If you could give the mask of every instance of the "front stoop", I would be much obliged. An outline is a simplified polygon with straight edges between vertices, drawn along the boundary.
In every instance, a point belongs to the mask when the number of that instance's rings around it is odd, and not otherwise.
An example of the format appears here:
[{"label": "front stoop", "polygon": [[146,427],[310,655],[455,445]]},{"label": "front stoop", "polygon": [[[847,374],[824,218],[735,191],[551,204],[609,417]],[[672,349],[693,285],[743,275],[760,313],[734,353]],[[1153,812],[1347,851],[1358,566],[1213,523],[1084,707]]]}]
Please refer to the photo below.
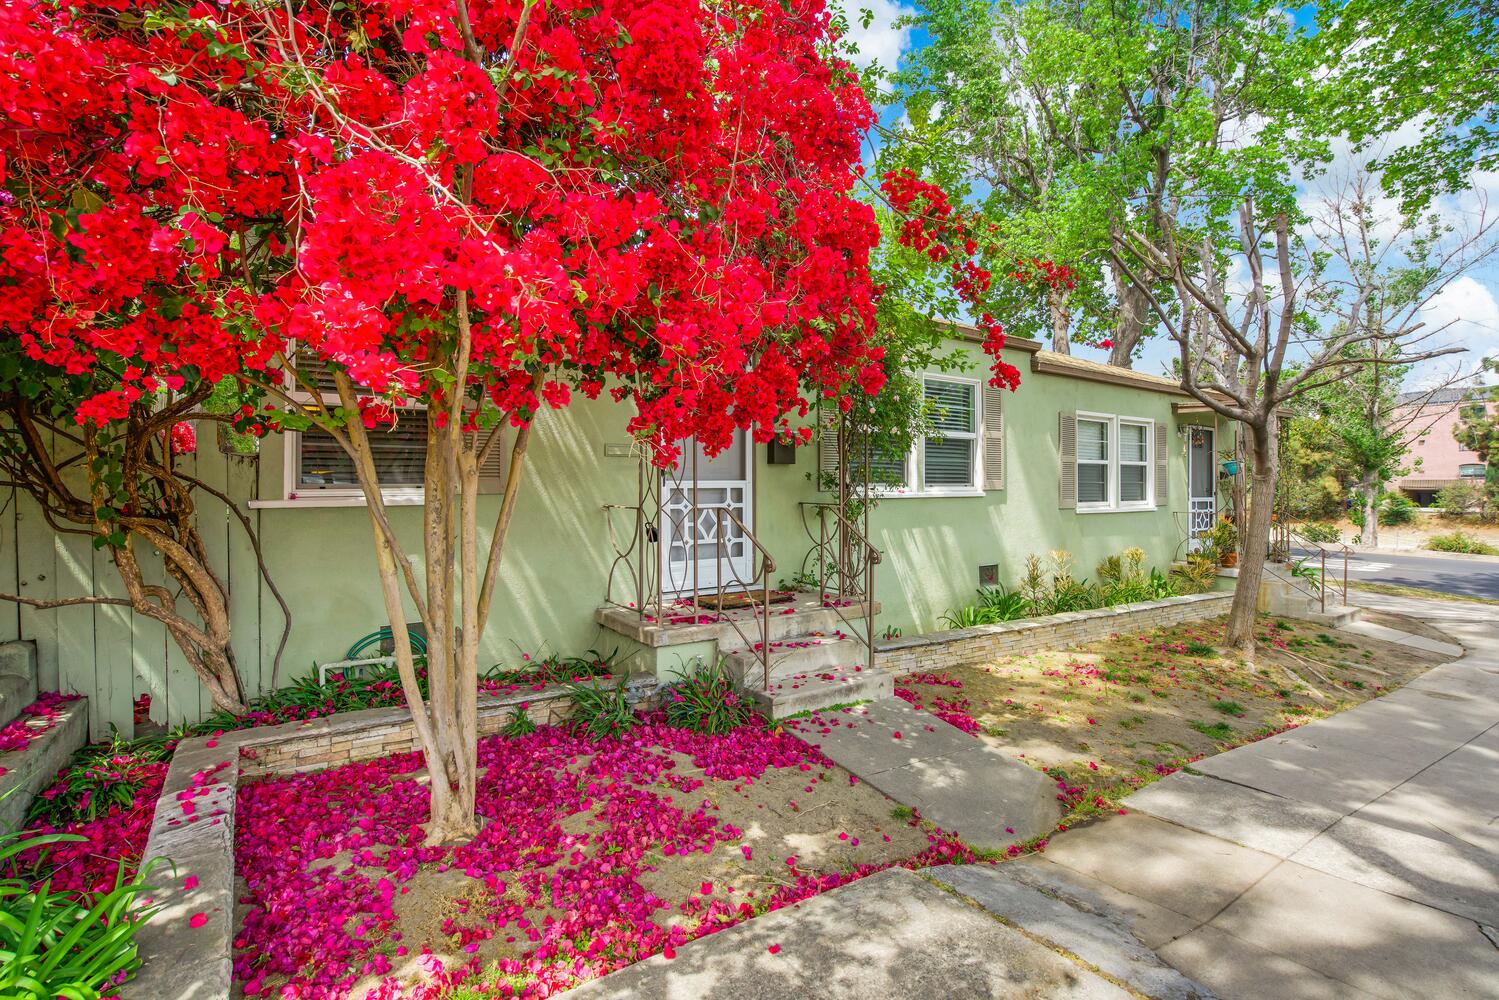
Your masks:
[{"label": "front stoop", "polygon": [[[693,613],[690,607],[671,608],[658,619],[632,608],[611,605],[598,608],[594,616],[600,624],[648,648],[659,649],[698,643],[713,643],[713,655],[722,659],[732,680],[747,694],[759,714],[775,720],[808,711],[891,697],[893,691],[894,673],[868,667],[869,651],[864,642],[849,635],[850,622],[863,620],[868,606],[852,602],[834,605],[820,594],[799,592],[788,602],[772,605],[764,622],[750,609]],[[760,660],[759,648],[767,631],[769,636],[769,671]]]}]

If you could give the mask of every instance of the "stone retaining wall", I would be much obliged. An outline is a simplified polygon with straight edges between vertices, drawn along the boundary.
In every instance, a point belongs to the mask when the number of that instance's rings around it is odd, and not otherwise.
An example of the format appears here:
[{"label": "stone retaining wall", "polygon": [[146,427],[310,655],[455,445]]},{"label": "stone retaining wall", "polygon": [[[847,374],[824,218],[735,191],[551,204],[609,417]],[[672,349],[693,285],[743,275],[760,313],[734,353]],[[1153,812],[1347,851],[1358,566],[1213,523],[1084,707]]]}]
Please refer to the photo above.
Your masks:
[{"label": "stone retaining wall", "polygon": [[88,741],[89,703],[85,697],[58,705],[56,718],[22,750],[0,754],[0,764],[6,771],[0,775],[0,830],[20,829],[30,805],[38,794],[51,785],[60,771],[67,765],[73,754]]},{"label": "stone retaining wall", "polygon": [[1074,612],[876,642],[879,667],[900,674],[943,670],[962,665],[987,662],[1005,656],[1099,640],[1118,633],[1132,633],[1227,614],[1234,594],[1213,592],[1078,612]]},{"label": "stone retaining wall", "polygon": [[[233,980],[231,964],[235,898],[233,856],[237,786],[242,778],[317,770],[357,760],[371,759],[416,749],[415,731],[408,709],[401,707],[342,713],[312,720],[227,732],[220,735],[183,740],[175,751],[157,803],[143,864],[156,863],[149,880],[156,889],[150,898],[162,908],[136,934],[142,964],[134,979],[119,989],[120,1000],[230,1000]],[[572,710],[566,686],[554,686],[479,699],[479,729],[482,736],[497,732],[522,703],[537,725],[564,721]],[[188,875],[197,878],[192,890],[183,888]],[[191,925],[196,914],[205,915],[198,928]]]}]

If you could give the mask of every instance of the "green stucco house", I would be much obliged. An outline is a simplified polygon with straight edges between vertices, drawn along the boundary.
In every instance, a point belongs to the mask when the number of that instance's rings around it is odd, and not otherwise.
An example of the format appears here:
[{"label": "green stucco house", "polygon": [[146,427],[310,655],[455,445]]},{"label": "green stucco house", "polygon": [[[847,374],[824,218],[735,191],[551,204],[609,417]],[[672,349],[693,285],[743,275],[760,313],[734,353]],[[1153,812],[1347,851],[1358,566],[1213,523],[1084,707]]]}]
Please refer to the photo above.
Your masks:
[{"label": "green stucco house", "polygon": [[[846,481],[847,451],[830,427],[813,447],[794,449],[740,442],[721,456],[688,458],[667,476],[642,465],[618,403],[584,400],[537,420],[529,467],[483,648],[486,661],[518,666],[523,655],[616,650],[633,671],[666,675],[699,657],[731,653],[748,686],[762,687],[793,670],[865,664],[871,640],[893,628],[907,635],[935,630],[946,610],[969,601],[981,583],[1015,583],[1027,556],[1065,548],[1085,576],[1100,559],[1136,545],[1162,570],[1183,557],[1194,534],[1211,526],[1219,504],[1219,470],[1232,446],[1223,424],[1170,380],[1045,351],[1032,341],[1010,340],[1006,358],[1023,372],[1015,393],[986,386],[987,360],[967,331],[955,327],[953,340],[972,362],[968,371],[925,375],[925,392],[938,406],[941,434],[918,442],[904,462],[882,463],[871,475],[878,502],[866,516],[845,517],[829,484]],[[292,623],[279,683],[343,658],[351,643],[384,624],[367,521],[345,456],[315,433],[267,438],[253,457],[226,454],[205,431],[191,471],[235,500],[257,525],[268,569],[291,605]],[[160,626],[112,605],[45,610],[0,606],[0,639],[35,639],[43,686],[89,695],[96,737],[113,724],[128,735],[139,696],[149,694],[152,721],[173,723],[200,718],[209,706],[193,674]],[[87,537],[55,534],[25,497],[13,496],[0,519],[0,589],[38,598],[114,593],[120,586],[105,552],[95,551]],[[200,529],[230,590],[237,661],[250,694],[267,689],[284,618],[259,577],[247,538],[225,509],[204,504]],[[387,436],[379,459],[397,529],[418,533],[424,426],[408,420]],[[783,589],[764,616],[723,593]],[[497,493],[503,485],[498,465],[484,485]]]}]

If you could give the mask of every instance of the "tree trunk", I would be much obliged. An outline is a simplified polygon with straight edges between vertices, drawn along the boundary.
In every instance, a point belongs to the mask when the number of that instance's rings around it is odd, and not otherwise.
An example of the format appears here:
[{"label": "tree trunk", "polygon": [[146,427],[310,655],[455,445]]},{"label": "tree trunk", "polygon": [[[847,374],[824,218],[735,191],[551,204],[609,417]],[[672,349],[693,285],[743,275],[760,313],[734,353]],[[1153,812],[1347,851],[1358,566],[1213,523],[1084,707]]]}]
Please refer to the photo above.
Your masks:
[{"label": "tree trunk", "polygon": [[1277,418],[1273,411],[1267,415],[1263,426],[1247,425],[1251,436],[1253,459],[1252,485],[1247,516],[1241,526],[1242,551],[1236,589],[1228,619],[1226,642],[1231,648],[1249,653],[1253,652],[1256,607],[1271,534],[1274,488],[1278,467],[1278,437],[1276,431]]},{"label": "tree trunk", "polygon": [[1378,480],[1376,475],[1372,473],[1360,481],[1361,501],[1363,512],[1363,525],[1361,529],[1361,544],[1366,547],[1377,548],[1379,543],[1378,527],[1378,498],[1377,494]]},{"label": "tree trunk", "polygon": [[1062,354],[1070,354],[1070,305],[1068,301],[1069,293],[1065,288],[1050,287],[1047,296],[1048,313],[1051,327],[1052,351]]},{"label": "tree trunk", "polygon": [[1132,368],[1133,352],[1143,335],[1149,302],[1145,292],[1124,276],[1116,267],[1114,275],[1118,313],[1109,364],[1124,368]]}]

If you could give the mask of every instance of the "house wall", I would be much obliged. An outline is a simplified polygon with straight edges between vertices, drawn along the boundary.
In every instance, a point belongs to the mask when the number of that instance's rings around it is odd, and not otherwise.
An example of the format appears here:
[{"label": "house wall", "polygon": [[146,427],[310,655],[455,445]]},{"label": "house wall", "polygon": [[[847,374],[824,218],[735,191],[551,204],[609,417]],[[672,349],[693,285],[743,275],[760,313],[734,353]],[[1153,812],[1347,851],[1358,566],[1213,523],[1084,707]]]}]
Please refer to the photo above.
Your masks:
[{"label": "house wall", "polygon": [[[1394,419],[1398,422],[1408,422],[1407,443],[1410,449],[1404,461],[1411,471],[1394,483],[1397,488],[1413,488],[1415,484],[1438,480],[1458,480],[1461,465],[1483,463],[1477,454],[1460,446],[1452,434],[1460,421],[1460,411],[1464,406],[1486,405],[1491,412],[1495,404],[1485,404],[1480,400],[1428,403],[1419,407],[1406,406],[1395,409]],[[1413,408],[1421,412],[1412,416]]]},{"label": "house wall", "polygon": [[[1021,388],[1005,398],[1007,489],[976,497],[888,499],[873,514],[874,541],[885,553],[876,578],[881,622],[910,632],[934,629],[945,610],[972,597],[981,563],[999,563],[1001,581],[1015,583],[1027,555],[1061,547],[1074,553],[1078,576],[1089,577],[1102,557],[1137,544],[1163,569],[1185,549],[1185,439],[1177,434],[1170,404],[1181,396],[1027,371],[1028,352],[1012,350],[1009,358],[1024,372]],[[613,557],[603,505],[636,500],[638,464],[631,455],[606,455],[629,444],[622,407],[605,398],[543,413],[535,426],[526,476],[481,653],[481,664],[520,665],[522,655],[618,650],[658,670],[672,665],[593,622]],[[343,654],[354,641],[386,623],[375,575],[369,520],[363,507],[282,507],[285,441],[266,438],[257,458],[222,455],[206,427],[185,469],[240,502],[259,532],[268,568],[292,610],[292,628],[277,680],[281,684]],[[112,723],[129,735],[135,698],[150,694],[152,721],[174,724],[200,719],[210,707],[191,670],[161,626],[118,607],[88,606],[40,611],[0,603],[0,639],[36,639],[41,687],[81,692],[90,698],[92,735],[100,739]],[[1065,407],[1166,420],[1172,452],[1170,502],[1164,510],[1133,513],[1079,513],[1057,507],[1057,412]],[[0,592],[43,598],[123,594],[107,552],[95,551],[87,537],[53,533],[27,498],[12,495],[0,512]],[[203,496],[199,524],[212,559],[229,586],[236,659],[251,695],[269,690],[284,617],[258,572],[248,539],[222,503]],[[764,445],[755,447],[756,534],[778,563],[772,583],[797,572],[811,543],[803,527],[799,502],[814,499],[815,448],[799,449],[795,465],[770,466]],[[391,519],[419,563],[420,507],[391,507]],[[481,499],[481,532],[486,536],[500,497]],[[977,376],[987,368],[977,346],[964,346]]]},{"label": "house wall", "polygon": [[[973,601],[981,565],[998,564],[1000,582],[1011,588],[1020,580],[1027,556],[1062,549],[1072,553],[1076,578],[1096,578],[1095,566],[1105,557],[1136,545],[1146,552],[1148,564],[1166,570],[1185,555],[1187,496],[1186,438],[1175,429],[1189,421],[1211,424],[1211,417],[1195,415],[1178,422],[1171,408],[1183,396],[1027,370],[1028,360],[1023,356],[1009,359],[1023,370],[1020,388],[1004,396],[1007,488],[975,497],[896,497],[882,500],[871,516],[872,540],[884,557],[876,572],[876,593],[882,608],[878,627],[895,626],[907,634],[935,630],[947,610]],[[1133,512],[1080,512],[1059,507],[1059,411],[1082,410],[1165,422],[1170,453],[1170,498],[1163,509]],[[963,345],[975,373],[984,372],[984,356],[976,346]],[[1215,447],[1222,453],[1229,445],[1222,434]]]}]

